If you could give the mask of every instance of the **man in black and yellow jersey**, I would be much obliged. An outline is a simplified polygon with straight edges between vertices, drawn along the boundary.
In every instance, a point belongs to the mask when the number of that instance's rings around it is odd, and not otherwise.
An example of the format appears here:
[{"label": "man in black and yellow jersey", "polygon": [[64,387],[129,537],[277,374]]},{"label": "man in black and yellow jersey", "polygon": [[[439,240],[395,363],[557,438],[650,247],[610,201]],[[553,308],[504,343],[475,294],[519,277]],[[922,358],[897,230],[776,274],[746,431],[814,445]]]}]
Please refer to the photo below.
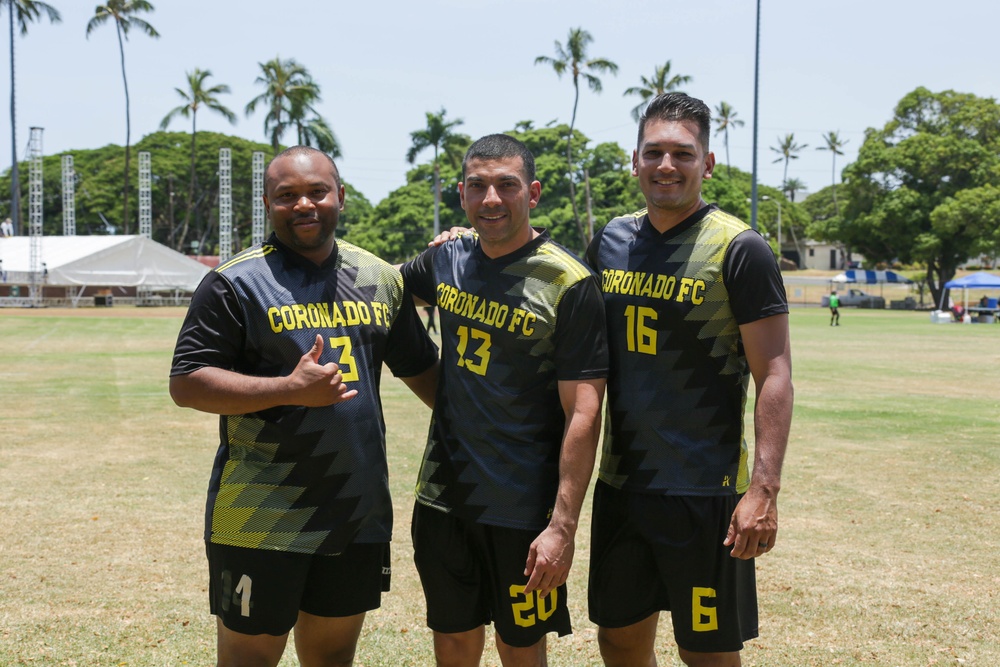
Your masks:
[{"label": "man in black and yellow jersey", "polygon": [[278,665],[292,627],[301,665],[351,664],[366,612],[379,606],[382,592],[388,589],[392,517],[385,451],[385,428],[379,392],[382,362],[430,406],[436,385],[437,355],[397,270],[367,252],[334,238],[345,190],[334,162],[325,153],[299,145],[277,155],[266,168],[264,204],[274,231],[268,240],[233,257],[208,274],[196,292],[178,338],[171,374],[170,393],[177,404],[220,415],[220,443],[209,485],[205,532],[209,564],[211,612],[218,617],[218,665]]},{"label": "man in black and yellow jersey", "polygon": [[[670,611],[679,654],[687,666],[738,666],[743,642],[758,635],[754,559],[774,548],[777,530],[777,497],[792,413],[793,398],[786,295],[774,255],[760,235],[738,219],[702,201],[702,181],[711,177],[716,160],[709,150],[710,111],[704,103],[681,93],[656,96],[641,118],[632,168],[648,205],[644,211],[614,219],[595,236],[586,257],[601,279],[607,314],[611,369],[608,385],[608,416],[594,504],[589,597],[591,620],[599,626],[599,644],[606,666],[656,665],[654,649],[659,612]],[[750,477],[743,417],[750,375],[756,387],[754,466]]]},{"label": "man in black and yellow jersey", "polygon": [[571,632],[565,584],[572,561],[579,512],[594,466],[608,362],[602,298],[595,276],[581,261],[530,224],[528,216],[539,200],[541,187],[534,174],[534,158],[522,143],[506,135],[490,135],[475,142],[464,157],[460,199],[474,232],[428,250],[401,268],[412,294],[439,308],[441,339],[441,374],[428,441],[418,479],[412,529],[416,563],[427,602],[427,623],[434,632],[435,654],[440,665],[479,665],[484,648],[486,625],[493,623],[498,653],[504,665],[546,665],[546,634]]}]

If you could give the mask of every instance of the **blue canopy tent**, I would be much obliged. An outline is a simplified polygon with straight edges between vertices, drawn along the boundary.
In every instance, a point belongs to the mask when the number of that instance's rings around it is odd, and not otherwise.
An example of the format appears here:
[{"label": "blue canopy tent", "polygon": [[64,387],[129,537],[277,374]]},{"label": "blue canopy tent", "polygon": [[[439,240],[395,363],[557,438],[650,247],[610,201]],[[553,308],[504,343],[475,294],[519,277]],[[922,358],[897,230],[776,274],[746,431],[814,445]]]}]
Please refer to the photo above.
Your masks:
[{"label": "blue canopy tent", "polygon": [[913,281],[891,270],[882,270],[884,271],[852,269],[839,274],[832,279],[833,282],[846,283],[873,284],[895,283],[900,284],[911,284]]},{"label": "blue canopy tent", "polygon": [[[963,302],[967,310],[968,304],[967,294],[969,289],[1000,289],[1000,276],[995,275],[987,272],[978,272],[946,282],[944,286],[945,290],[962,288],[963,292]],[[945,291],[942,291],[941,302],[941,309],[944,309]]]}]

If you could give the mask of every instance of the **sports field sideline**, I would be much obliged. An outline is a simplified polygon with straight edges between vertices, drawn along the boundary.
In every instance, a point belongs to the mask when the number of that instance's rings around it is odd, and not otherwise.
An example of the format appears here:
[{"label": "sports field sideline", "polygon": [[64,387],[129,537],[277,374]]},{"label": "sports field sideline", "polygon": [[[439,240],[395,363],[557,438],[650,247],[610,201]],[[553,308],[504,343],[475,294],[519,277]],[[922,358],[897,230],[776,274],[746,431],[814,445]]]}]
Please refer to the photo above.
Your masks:
[{"label": "sports field sideline", "polygon": [[[747,644],[745,665],[998,665],[1000,654],[1000,325],[933,325],[925,312],[842,310],[841,327],[829,328],[826,309],[794,308],[791,317],[796,408],[779,509],[781,525],[775,550],[758,562],[762,638]],[[174,407],[166,392],[170,355],[183,310],[119,308],[0,310],[0,652],[0,665],[207,665],[214,660],[214,621],[208,614],[202,529],[204,494],[219,432],[216,417]],[[410,555],[408,528],[414,482],[430,414],[398,382],[386,374],[383,387],[396,518],[393,584],[382,609],[369,615],[356,665],[433,665],[429,632],[424,628],[422,595]],[[600,665],[594,627],[586,620],[585,595],[590,511],[585,510],[570,588],[575,635],[550,641],[551,665]],[[668,624],[661,624],[660,665],[677,665]],[[289,648],[281,665],[298,664]],[[498,664],[488,649],[484,665]]]}]

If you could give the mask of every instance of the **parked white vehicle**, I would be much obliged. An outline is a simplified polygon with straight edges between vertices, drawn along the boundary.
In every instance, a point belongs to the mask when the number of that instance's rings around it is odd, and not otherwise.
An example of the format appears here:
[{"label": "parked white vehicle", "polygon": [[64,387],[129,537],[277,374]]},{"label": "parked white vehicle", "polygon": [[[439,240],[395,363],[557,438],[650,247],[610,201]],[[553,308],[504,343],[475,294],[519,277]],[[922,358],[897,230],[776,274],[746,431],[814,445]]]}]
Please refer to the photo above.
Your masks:
[{"label": "parked white vehicle", "polygon": [[[884,298],[879,296],[871,295],[862,290],[854,288],[849,288],[845,293],[838,292],[840,307],[853,306],[858,306],[870,308],[885,308],[885,303]],[[829,307],[829,295],[824,295],[821,299],[821,306],[825,307]]]}]

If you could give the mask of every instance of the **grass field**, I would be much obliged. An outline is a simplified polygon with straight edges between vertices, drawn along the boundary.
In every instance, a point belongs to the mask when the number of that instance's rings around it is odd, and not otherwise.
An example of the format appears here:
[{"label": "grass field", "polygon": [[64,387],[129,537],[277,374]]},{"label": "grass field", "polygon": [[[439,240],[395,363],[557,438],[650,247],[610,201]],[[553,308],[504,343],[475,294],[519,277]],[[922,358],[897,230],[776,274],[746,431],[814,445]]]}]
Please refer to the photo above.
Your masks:
[{"label": "grass field", "polygon": [[[792,317],[796,409],[780,504],[780,529],[776,549],[758,562],[762,635],[744,650],[744,664],[768,666],[843,665],[999,665],[1000,653],[1000,325],[931,325],[927,313],[842,310],[842,327],[830,328],[825,309],[795,308]],[[214,620],[208,615],[202,526],[205,489],[218,435],[216,417],[174,407],[166,391],[171,352],[182,313],[179,309],[0,310],[0,665],[214,665]],[[356,665],[431,665],[430,634],[424,627],[422,595],[410,555],[408,516],[429,413],[388,375],[383,388],[389,432],[390,465],[396,511],[393,588],[381,610],[369,614]],[[575,635],[549,641],[552,665],[599,665],[595,631],[584,613],[589,505],[581,529],[571,587]],[[669,624],[662,622],[660,665],[677,665]],[[290,647],[281,665],[298,664]],[[498,664],[491,647],[483,664]]]}]

